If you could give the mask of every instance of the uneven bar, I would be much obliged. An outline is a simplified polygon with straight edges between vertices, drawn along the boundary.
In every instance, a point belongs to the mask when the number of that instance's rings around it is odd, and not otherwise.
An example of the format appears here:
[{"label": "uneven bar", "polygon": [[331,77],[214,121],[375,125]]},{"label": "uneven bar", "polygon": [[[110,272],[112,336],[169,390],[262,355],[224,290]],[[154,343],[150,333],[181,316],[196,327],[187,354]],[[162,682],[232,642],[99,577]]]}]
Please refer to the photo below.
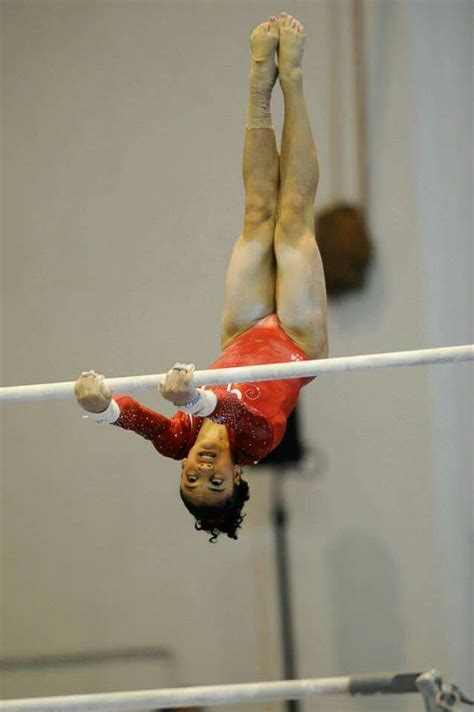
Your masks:
[{"label": "uneven bar", "polygon": [[0,710],[7,712],[78,712],[117,712],[151,710],[182,707],[219,705],[224,704],[265,702],[292,699],[300,699],[312,696],[348,694],[350,677],[313,680],[285,681],[196,687],[96,694],[0,701]]},{"label": "uneven bar", "polygon": [[[474,344],[439,348],[364,355],[314,360],[242,366],[223,369],[211,369],[194,372],[194,382],[196,386],[215,385],[244,382],[263,381],[293,378],[307,378],[326,374],[394,367],[466,362],[474,360]],[[13,386],[0,388],[0,401],[17,401],[67,399],[74,399],[74,382],[65,382],[22,386]],[[109,378],[106,381],[113,392],[129,393],[155,389],[166,374]]]},{"label": "uneven bar", "polygon": [[301,699],[317,696],[392,694],[420,693],[415,683],[419,673],[379,673],[362,676],[250,683],[154,690],[79,695],[55,697],[5,700],[0,702],[0,712],[125,712],[200,706],[210,706],[241,703],[251,703]]}]

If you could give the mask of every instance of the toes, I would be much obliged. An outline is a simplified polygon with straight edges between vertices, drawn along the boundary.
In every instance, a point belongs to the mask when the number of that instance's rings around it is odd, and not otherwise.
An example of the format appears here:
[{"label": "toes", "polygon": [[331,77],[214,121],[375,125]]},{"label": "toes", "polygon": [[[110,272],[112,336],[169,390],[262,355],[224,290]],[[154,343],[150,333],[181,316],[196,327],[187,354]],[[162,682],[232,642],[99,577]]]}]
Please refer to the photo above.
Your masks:
[{"label": "toes", "polygon": [[300,33],[304,33],[304,27],[297,19],[285,12],[281,12],[278,20],[280,24],[284,26],[292,29]]},{"label": "toes", "polygon": [[278,33],[279,31],[279,24],[277,18],[273,17],[270,20],[270,31],[272,31]]}]

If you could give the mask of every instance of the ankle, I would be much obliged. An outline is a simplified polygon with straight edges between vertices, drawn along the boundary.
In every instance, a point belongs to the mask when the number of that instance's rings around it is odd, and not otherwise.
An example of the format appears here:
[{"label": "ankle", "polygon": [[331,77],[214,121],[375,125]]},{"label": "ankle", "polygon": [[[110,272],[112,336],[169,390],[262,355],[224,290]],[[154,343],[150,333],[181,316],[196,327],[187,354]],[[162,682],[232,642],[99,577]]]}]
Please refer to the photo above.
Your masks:
[{"label": "ankle", "polygon": [[302,87],[303,81],[303,71],[301,66],[285,68],[286,67],[280,67],[279,74],[280,83],[283,90],[287,89],[298,88]]},{"label": "ankle", "polygon": [[259,62],[253,60],[249,74],[249,83],[251,90],[257,88],[272,88],[276,80],[278,71],[273,58],[271,57]]},{"label": "ankle", "polygon": [[273,125],[270,110],[271,95],[277,76],[278,71],[274,59],[274,55],[270,55],[261,59],[252,58],[252,63],[249,78],[249,99],[246,125],[248,129],[253,129],[266,128],[273,129]]},{"label": "ankle", "polygon": [[273,68],[276,67],[275,60],[275,55],[269,55],[262,58],[257,58],[252,56],[251,63],[251,71],[258,71],[269,67]]}]

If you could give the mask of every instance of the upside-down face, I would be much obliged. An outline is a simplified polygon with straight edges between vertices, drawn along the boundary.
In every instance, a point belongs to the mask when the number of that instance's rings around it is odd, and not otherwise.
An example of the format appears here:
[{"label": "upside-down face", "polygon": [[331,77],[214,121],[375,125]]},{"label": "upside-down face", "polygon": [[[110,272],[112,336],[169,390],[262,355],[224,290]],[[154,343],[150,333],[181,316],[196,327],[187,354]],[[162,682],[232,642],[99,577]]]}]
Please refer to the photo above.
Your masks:
[{"label": "upside-down face", "polygon": [[186,459],[182,460],[182,470],[180,487],[182,494],[196,505],[217,506],[227,500],[233,493],[235,484],[240,482],[240,468],[234,464],[229,444],[209,435],[208,437],[198,440],[190,451]]}]

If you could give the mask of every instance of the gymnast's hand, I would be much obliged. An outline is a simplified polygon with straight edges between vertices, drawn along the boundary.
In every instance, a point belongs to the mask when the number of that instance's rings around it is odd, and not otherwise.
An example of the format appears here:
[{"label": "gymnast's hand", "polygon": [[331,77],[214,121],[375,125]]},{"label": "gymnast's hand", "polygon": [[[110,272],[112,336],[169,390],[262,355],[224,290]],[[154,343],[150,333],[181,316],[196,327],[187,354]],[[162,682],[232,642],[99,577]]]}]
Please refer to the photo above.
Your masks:
[{"label": "gymnast's hand", "polygon": [[159,390],[162,396],[173,403],[177,406],[181,406],[190,403],[198,396],[198,392],[193,383],[194,364],[184,364],[176,363],[174,367],[168,371],[164,381],[159,383]]},{"label": "gymnast's hand", "polygon": [[82,408],[89,412],[100,413],[106,410],[110,404],[112,398],[112,394],[109,388],[105,383],[103,375],[97,374],[92,370],[87,372],[83,372],[75,384],[74,391],[77,401]]}]

